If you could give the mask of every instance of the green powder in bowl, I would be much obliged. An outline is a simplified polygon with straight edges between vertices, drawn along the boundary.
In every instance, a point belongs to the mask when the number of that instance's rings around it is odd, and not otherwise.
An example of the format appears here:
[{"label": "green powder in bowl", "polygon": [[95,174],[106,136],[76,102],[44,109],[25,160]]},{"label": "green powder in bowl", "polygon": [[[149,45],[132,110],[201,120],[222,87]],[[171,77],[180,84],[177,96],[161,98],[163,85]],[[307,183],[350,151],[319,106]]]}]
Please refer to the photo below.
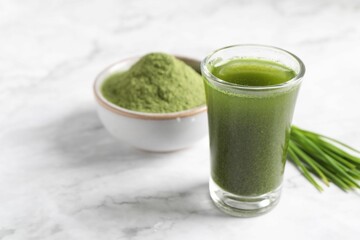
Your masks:
[{"label": "green powder in bowl", "polygon": [[156,113],[167,113],[178,112],[200,106],[205,104],[205,96],[202,77],[192,68],[173,56],[163,53],[150,53],[143,57],[131,67],[128,71],[114,74],[107,78],[102,86],[101,90],[104,97],[112,103],[124,108],[134,111]]}]

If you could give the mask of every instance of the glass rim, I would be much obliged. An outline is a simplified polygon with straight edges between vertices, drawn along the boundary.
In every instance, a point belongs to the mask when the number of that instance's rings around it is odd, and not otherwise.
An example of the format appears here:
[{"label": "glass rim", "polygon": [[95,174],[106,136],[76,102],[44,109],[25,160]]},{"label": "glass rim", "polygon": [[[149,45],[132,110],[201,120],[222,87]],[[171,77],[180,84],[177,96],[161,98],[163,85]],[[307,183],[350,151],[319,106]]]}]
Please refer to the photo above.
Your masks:
[{"label": "glass rim", "polygon": [[[201,71],[205,76],[208,81],[211,80],[223,86],[228,87],[239,89],[248,90],[258,90],[279,89],[283,88],[297,84],[301,82],[305,73],[305,66],[301,59],[294,54],[284,49],[276,47],[270,45],[256,44],[234,44],[236,45],[225,46],[227,47],[220,48],[212,52],[204,58],[201,62]],[[255,47],[267,49],[271,49],[279,51],[284,53],[295,59],[299,66],[299,72],[291,79],[283,83],[271,85],[263,86],[255,86],[243,85],[229,82],[221,79],[212,74],[210,70],[208,69],[207,64],[212,56],[217,53],[226,49],[233,48],[236,47]]]}]

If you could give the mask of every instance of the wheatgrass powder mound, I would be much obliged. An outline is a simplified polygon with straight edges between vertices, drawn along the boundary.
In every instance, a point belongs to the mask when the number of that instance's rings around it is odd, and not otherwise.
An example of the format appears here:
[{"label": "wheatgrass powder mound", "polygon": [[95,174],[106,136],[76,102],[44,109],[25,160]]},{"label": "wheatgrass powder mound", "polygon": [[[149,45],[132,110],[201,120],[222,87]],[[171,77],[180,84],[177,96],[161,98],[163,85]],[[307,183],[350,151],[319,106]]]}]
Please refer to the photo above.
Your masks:
[{"label": "wheatgrass powder mound", "polygon": [[181,111],[193,108],[205,104],[205,95],[202,77],[192,68],[173,56],[163,53],[150,53],[143,57],[131,67],[128,71],[114,74],[107,79],[102,86],[102,93],[105,98],[111,102],[119,106],[127,109],[141,112],[162,113],[168,113]]}]

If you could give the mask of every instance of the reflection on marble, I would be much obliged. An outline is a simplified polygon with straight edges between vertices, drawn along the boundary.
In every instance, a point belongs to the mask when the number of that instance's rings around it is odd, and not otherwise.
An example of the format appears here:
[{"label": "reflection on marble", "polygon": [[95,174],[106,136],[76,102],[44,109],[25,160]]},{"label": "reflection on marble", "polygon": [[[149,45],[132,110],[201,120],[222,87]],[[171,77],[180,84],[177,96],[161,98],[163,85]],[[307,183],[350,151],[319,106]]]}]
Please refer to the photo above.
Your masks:
[{"label": "reflection on marble", "polygon": [[161,51],[201,58],[216,48],[235,43],[260,43],[280,46],[296,53],[303,59],[307,67],[307,74],[300,94],[294,121],[297,125],[334,136],[360,149],[359,109],[360,74],[358,70],[360,50],[360,4],[357,0],[341,1],[330,0],[216,1],[169,1],[161,0],[149,1],[139,0],[43,1],[5,0],[0,2],[0,182],[0,240],[35,239],[202,239],[358,239],[360,235],[360,200],[358,192],[345,194],[332,185],[321,195],[305,180],[291,164],[287,164],[282,200],[273,212],[257,218],[239,219],[224,215],[213,206],[208,196],[207,183],[209,171],[209,159],[207,139],[184,151],[166,154],[142,152],[115,140],[105,131],[96,115],[91,88],[92,82],[97,73],[110,63],[129,56],[138,55],[151,51]]}]

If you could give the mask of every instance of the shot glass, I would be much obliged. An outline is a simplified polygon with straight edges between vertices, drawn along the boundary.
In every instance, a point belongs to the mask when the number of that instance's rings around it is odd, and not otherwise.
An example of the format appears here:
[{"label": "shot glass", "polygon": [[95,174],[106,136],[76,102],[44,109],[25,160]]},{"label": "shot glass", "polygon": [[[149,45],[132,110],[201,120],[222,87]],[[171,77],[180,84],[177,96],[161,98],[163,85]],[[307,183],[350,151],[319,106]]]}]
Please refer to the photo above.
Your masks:
[{"label": "shot glass", "polygon": [[[211,169],[209,188],[211,197],[216,206],[224,212],[233,216],[246,217],[261,215],[273,209],[279,201],[286,159],[292,119],[297,96],[305,71],[304,63],[295,55],[285,50],[271,46],[259,45],[235,45],[216,50],[204,59],[201,64],[201,69],[204,80],[207,101],[210,143]],[[235,59],[241,58],[263,60],[278,63],[294,71],[294,77],[287,81],[279,84],[258,86],[236,84],[217,77],[212,73],[214,68]]]}]

